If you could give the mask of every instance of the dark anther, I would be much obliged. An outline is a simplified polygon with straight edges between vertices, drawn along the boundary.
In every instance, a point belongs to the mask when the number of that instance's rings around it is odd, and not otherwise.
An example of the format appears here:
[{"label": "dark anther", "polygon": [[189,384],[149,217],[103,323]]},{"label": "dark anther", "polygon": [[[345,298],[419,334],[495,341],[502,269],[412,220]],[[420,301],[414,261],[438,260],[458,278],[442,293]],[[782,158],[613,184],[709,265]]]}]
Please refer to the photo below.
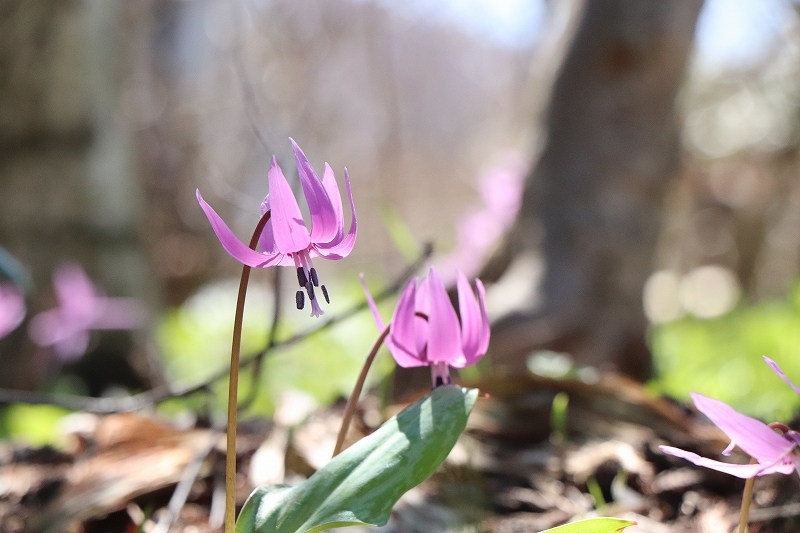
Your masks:
[{"label": "dark anther", "polygon": [[321,285],[321,289],[326,303],[330,304],[330,301],[328,293],[326,288],[325,285]]},{"label": "dark anther", "polygon": [[315,298],[314,288],[312,284],[311,283],[307,283],[305,288],[308,294],[310,300],[314,300]]},{"label": "dark anther", "polygon": [[305,273],[303,267],[297,267],[297,276],[299,284],[301,287],[305,287],[307,283],[307,278]]},{"label": "dark anther", "polygon": [[298,290],[296,293],[296,306],[298,310],[302,310],[304,308],[304,304],[305,296],[302,290]]},{"label": "dark anther", "polygon": [[445,385],[445,381],[444,380],[441,376],[437,376],[435,380],[435,384],[434,388]]},{"label": "dark anther", "polygon": [[311,268],[310,271],[310,277],[312,282],[314,286],[319,286],[319,283],[317,273],[315,268]]}]

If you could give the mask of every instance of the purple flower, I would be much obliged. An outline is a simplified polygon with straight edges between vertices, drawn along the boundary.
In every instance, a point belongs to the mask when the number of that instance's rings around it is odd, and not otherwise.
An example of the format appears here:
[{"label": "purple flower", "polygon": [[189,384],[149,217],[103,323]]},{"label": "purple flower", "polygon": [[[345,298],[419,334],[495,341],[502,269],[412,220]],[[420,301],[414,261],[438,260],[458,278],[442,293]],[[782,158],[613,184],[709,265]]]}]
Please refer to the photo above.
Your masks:
[{"label": "purple flower", "polygon": [[8,283],[0,284],[0,338],[5,337],[19,326],[22,322],[26,313],[26,309],[24,297],[22,291],[12,284]]},{"label": "purple flower", "polygon": [[514,221],[521,204],[525,173],[525,163],[521,153],[510,151],[503,154],[501,162],[485,171],[480,178],[479,190],[483,204],[482,208],[469,212],[457,221],[456,232],[457,245],[450,255],[444,258],[443,264],[458,266],[470,276],[479,271],[488,255],[509,229]]},{"label": "purple flower", "polygon": [[[800,433],[787,428],[780,434],[763,422],[739,413],[725,403],[693,393],[692,398],[697,409],[704,414],[732,440],[722,455],[729,455],[734,446],[738,446],[758,462],[754,464],[734,464],[721,462],[702,457],[694,453],[668,446],[659,446],[663,452],[686,459],[695,464],[742,478],[746,478],[774,473],[790,474],[794,470],[800,471],[800,454],[796,451],[800,443]],[[768,365],[788,384],[800,395],[800,389],[789,380],[774,361],[764,356]]]},{"label": "purple flower", "polygon": [[356,214],[348,172],[344,170],[346,187],[352,214],[349,230],[345,234],[343,207],[341,198],[333,171],[326,162],[322,180],[317,176],[303,152],[291,138],[301,183],[308,205],[311,219],[311,231],[307,229],[296,199],[285,177],[274,156],[268,173],[269,194],[261,204],[262,215],[271,208],[271,217],[259,238],[257,251],[251,249],[236,236],[197,191],[197,198],[222,246],[233,258],[250,267],[263,268],[274,266],[294,266],[297,271],[298,282],[301,288],[296,297],[298,310],[304,307],[303,288],[308,295],[312,309],[311,316],[319,316],[323,314],[315,296],[315,287],[320,287],[325,299],[329,304],[329,297],[325,285],[320,286],[316,270],[311,258],[342,259],[350,253],[355,243],[357,232]]},{"label": "purple flower", "polygon": [[51,346],[58,357],[63,360],[75,359],[85,353],[89,342],[90,330],[117,329],[134,329],[144,323],[146,313],[141,303],[133,298],[109,298],[101,294],[79,265],[68,263],[57,268],[53,276],[54,291],[58,302],[58,307],[40,313],[32,318],[29,328],[29,334],[33,341],[42,347]]},{"label": "purple flower", "polygon": [[[401,296],[390,325],[390,333],[384,341],[399,366],[404,367],[431,366],[433,386],[450,383],[449,367],[462,368],[476,363],[486,352],[489,344],[490,330],[484,302],[484,288],[480,280],[476,280],[477,298],[465,275],[459,270],[457,274],[457,285],[461,323],[452,305],[443,282],[435,269],[431,268],[428,277],[417,284],[416,278],[409,281]],[[364,289],[375,321],[380,330],[384,330],[384,324],[373,299],[365,285]]]}]

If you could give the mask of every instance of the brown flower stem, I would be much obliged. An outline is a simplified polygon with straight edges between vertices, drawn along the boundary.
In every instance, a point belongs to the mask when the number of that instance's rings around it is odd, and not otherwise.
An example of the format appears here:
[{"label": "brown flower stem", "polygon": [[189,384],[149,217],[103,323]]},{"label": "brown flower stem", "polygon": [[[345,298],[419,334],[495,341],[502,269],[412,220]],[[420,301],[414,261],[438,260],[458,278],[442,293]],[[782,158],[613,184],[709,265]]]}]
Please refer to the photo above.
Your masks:
[{"label": "brown flower stem", "polygon": [[[179,385],[168,384],[130,396],[96,398],[77,395],[47,393],[0,388],[0,406],[21,403],[29,405],[51,405],[73,410],[101,414],[131,412],[153,407],[169,399],[185,397],[200,392],[209,392],[212,385],[217,381],[229,375],[229,368],[214,369],[207,378],[198,383]],[[293,345],[311,336],[326,330],[348,319],[367,308],[367,301],[362,301],[321,323],[294,334],[273,344],[271,348],[266,346],[242,359],[239,366],[253,365],[257,358],[276,348]],[[381,302],[401,290],[410,277],[429,259],[432,253],[432,247],[428,244],[416,261],[399,274],[390,285],[375,297],[376,302]]]},{"label": "brown flower stem", "polygon": [[[338,455],[342,450],[345,438],[348,430],[364,385],[369,370],[374,360],[381,345],[390,332],[390,325],[387,325],[376,340],[367,358],[366,359],[352,393],[347,402],[344,415],[332,457]],[[429,317],[424,313],[417,311],[415,315],[427,321]]]},{"label": "brown flower stem", "polygon": [[[743,493],[738,533],[746,533],[748,524],[749,515],[749,511],[751,504],[755,476],[746,479]],[[783,435],[785,435],[790,429],[787,425],[779,422],[774,422],[769,424],[770,428]],[[756,458],[751,458],[751,464],[757,464],[758,462]]]},{"label": "brown flower stem", "polygon": [[[236,475],[236,443],[237,405],[239,366],[244,308],[251,267],[244,265],[242,271],[239,287],[233,328],[227,416],[226,455],[226,493],[225,516],[225,533],[234,533],[236,513],[235,503]],[[267,211],[261,218],[255,229],[249,245],[251,249],[255,250],[259,237],[271,215],[271,211]]]},{"label": "brown flower stem", "polygon": [[387,325],[376,340],[363,366],[360,374],[346,405],[345,412],[337,439],[333,454],[333,458],[340,453],[343,447],[345,438],[347,433],[365,382],[367,377],[368,372],[378,352],[381,345],[389,333],[390,327]]},{"label": "brown flower stem", "polygon": [[[746,533],[748,524],[749,512],[752,496],[755,476],[746,479],[742,500],[738,533]],[[754,460],[750,462],[757,462]]]},{"label": "brown flower stem", "polygon": [[[742,500],[738,533],[746,533],[748,524],[750,504],[751,505],[755,476],[746,479]],[[783,432],[783,428],[789,429],[786,425],[779,423],[768,424],[772,429]],[[757,464],[758,460],[755,458],[751,458],[750,464]]]}]

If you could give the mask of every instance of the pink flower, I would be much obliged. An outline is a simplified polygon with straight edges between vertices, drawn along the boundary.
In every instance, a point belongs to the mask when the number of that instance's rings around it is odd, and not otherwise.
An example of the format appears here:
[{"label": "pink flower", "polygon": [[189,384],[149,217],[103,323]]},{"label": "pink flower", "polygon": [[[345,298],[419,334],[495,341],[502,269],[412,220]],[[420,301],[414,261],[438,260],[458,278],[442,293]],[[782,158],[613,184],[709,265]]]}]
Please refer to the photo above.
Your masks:
[{"label": "pink flower", "polygon": [[19,326],[22,322],[26,313],[26,309],[24,296],[21,290],[11,283],[0,284],[0,338],[5,337]]},{"label": "pink flower", "polygon": [[134,329],[144,323],[146,313],[141,303],[133,298],[111,298],[103,296],[91,281],[81,267],[76,264],[63,264],[53,274],[53,283],[58,307],[38,314],[32,318],[29,328],[30,338],[40,346],[52,346],[55,353],[60,359],[71,360],[83,355],[87,349],[91,330],[116,329]]},{"label": "pink flower", "polygon": [[[476,278],[477,298],[463,272],[457,272],[457,287],[459,299],[460,321],[451,303],[444,284],[435,269],[431,268],[428,277],[417,284],[416,278],[409,281],[401,296],[391,322],[389,336],[384,341],[399,366],[404,367],[431,366],[433,386],[450,383],[449,367],[462,368],[475,364],[486,352],[489,344],[490,330],[484,302],[484,287]],[[384,324],[373,299],[366,287],[363,286],[378,329],[383,330]]]},{"label": "pink flower", "polygon": [[334,174],[330,166],[326,162],[322,180],[317,176],[303,152],[291,138],[301,183],[309,208],[311,220],[311,231],[307,229],[296,199],[285,177],[274,156],[268,173],[269,194],[261,204],[262,215],[271,208],[271,217],[260,236],[257,251],[251,249],[235,235],[209,204],[205,203],[198,189],[197,198],[223,248],[237,261],[254,268],[264,268],[272,266],[294,266],[297,270],[298,281],[301,288],[297,293],[297,307],[301,310],[304,306],[303,288],[308,295],[312,309],[311,316],[319,316],[323,314],[315,296],[314,287],[320,287],[325,299],[329,304],[329,296],[324,285],[320,286],[316,270],[311,258],[342,259],[350,253],[355,243],[357,232],[356,213],[348,173],[344,170],[346,187],[352,214],[351,223],[348,232],[344,233],[344,219],[342,202]]},{"label": "pink flower", "polygon": [[457,243],[455,249],[444,259],[443,264],[456,265],[471,276],[478,272],[493,249],[497,245],[513,223],[521,205],[526,165],[523,155],[514,151],[509,151],[499,155],[502,159],[481,174],[479,189],[483,205],[480,209],[469,212],[457,221],[456,230]]},{"label": "pink flower", "polygon": [[[683,458],[695,464],[742,478],[746,478],[774,473],[790,474],[796,470],[800,473],[800,454],[796,451],[800,445],[800,433],[787,428],[782,434],[778,433],[768,425],[758,420],[739,413],[725,403],[693,393],[692,398],[697,409],[704,414],[730,438],[731,442],[722,455],[729,455],[734,446],[738,446],[758,462],[754,464],[731,464],[702,457],[694,453],[668,446],[660,446],[661,450],[668,454]],[[768,365],[788,384],[800,395],[800,389],[789,380],[775,362],[764,356]]]}]

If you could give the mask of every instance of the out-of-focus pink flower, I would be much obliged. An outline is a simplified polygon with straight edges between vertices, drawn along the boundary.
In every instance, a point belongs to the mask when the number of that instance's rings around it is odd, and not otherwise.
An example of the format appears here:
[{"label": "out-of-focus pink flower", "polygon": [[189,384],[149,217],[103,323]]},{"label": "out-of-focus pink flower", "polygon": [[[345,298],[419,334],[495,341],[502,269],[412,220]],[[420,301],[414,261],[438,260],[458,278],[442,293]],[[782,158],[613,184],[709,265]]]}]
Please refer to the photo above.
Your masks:
[{"label": "out-of-focus pink flower", "polygon": [[[746,478],[774,473],[790,474],[796,470],[800,473],[800,433],[789,429],[780,434],[763,422],[739,413],[725,403],[697,394],[692,394],[692,398],[697,409],[704,414],[730,438],[731,442],[722,455],[728,455],[736,445],[756,460],[757,464],[733,464],[712,460],[684,450],[667,446],[660,446],[661,450],[668,454],[683,458],[695,464],[742,478]],[[800,395],[800,389],[789,380],[775,362],[764,356],[768,365],[788,384]]]},{"label": "out-of-focus pink flower", "polygon": [[142,325],[146,318],[145,308],[139,301],[131,298],[112,298],[104,296],[91,281],[81,267],[76,264],[69,263],[58,266],[53,276],[54,291],[58,302],[58,307],[40,313],[32,318],[29,328],[30,337],[37,344],[44,347],[52,347],[56,355],[63,360],[72,360],[84,354],[88,346],[91,330],[134,329]]},{"label": "out-of-focus pink flower", "polygon": [[[465,275],[459,270],[457,274],[457,287],[459,299],[460,321],[451,303],[443,282],[436,270],[431,268],[428,276],[418,283],[416,278],[409,281],[401,296],[391,322],[389,336],[384,341],[397,363],[403,367],[431,366],[433,386],[450,383],[449,367],[462,368],[475,364],[487,351],[490,335],[490,329],[484,302],[484,289],[482,283],[476,279],[477,298]],[[364,283],[365,293],[376,324],[381,331],[385,326],[373,299]]]},{"label": "out-of-focus pink flower", "polygon": [[22,322],[26,313],[26,309],[24,296],[21,290],[11,283],[0,284],[0,338],[5,337],[19,326]]},{"label": "out-of-focus pink flower", "polygon": [[301,288],[297,293],[297,307],[301,310],[304,306],[303,288],[308,295],[312,309],[311,316],[321,316],[323,312],[316,299],[314,287],[320,287],[328,304],[329,298],[325,285],[320,286],[311,258],[342,259],[350,253],[355,243],[357,232],[356,212],[348,172],[344,170],[346,188],[352,213],[351,223],[348,232],[344,232],[344,218],[342,202],[333,171],[326,162],[322,180],[318,177],[303,152],[291,138],[301,183],[309,208],[311,220],[311,231],[307,229],[296,199],[285,177],[274,156],[268,173],[269,194],[261,204],[262,215],[271,208],[271,217],[261,234],[258,244],[259,251],[252,250],[234,234],[209,204],[205,202],[198,189],[197,198],[223,248],[237,261],[254,268],[264,268],[272,266],[293,266],[297,269],[298,282]]},{"label": "out-of-focus pink flower", "polygon": [[456,247],[443,261],[446,268],[454,267],[463,270],[467,276],[475,276],[488,256],[512,224],[520,207],[526,166],[522,154],[512,151],[502,155],[500,163],[490,167],[481,176],[478,188],[483,204],[481,208],[467,213],[456,222]]}]

